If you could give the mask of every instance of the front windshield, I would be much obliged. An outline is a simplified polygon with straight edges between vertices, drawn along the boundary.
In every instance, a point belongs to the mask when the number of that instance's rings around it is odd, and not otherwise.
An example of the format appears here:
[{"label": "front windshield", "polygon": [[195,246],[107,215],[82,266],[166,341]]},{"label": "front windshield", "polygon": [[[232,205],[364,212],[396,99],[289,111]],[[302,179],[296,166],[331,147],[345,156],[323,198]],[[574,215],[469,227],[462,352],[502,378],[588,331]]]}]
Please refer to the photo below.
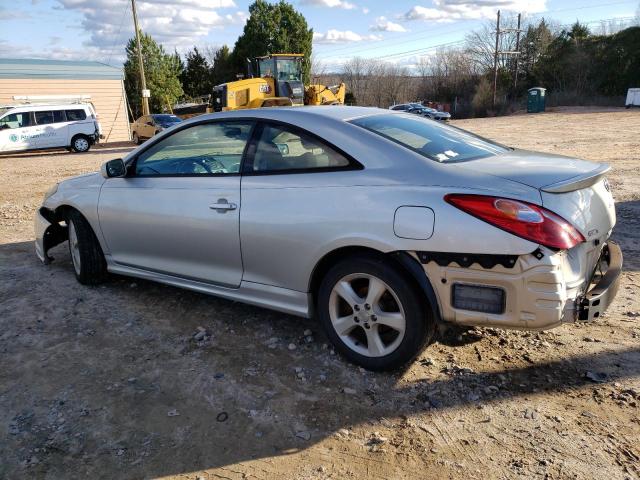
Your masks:
[{"label": "front windshield", "polygon": [[403,146],[429,159],[442,163],[449,163],[465,161],[500,154],[508,151],[507,147],[499,145],[457,128],[443,125],[416,115],[398,114],[382,114],[353,119],[350,123],[357,125]]},{"label": "front windshield", "polygon": [[277,67],[277,73],[279,81],[301,81],[302,77],[302,67],[300,59],[276,59]]}]

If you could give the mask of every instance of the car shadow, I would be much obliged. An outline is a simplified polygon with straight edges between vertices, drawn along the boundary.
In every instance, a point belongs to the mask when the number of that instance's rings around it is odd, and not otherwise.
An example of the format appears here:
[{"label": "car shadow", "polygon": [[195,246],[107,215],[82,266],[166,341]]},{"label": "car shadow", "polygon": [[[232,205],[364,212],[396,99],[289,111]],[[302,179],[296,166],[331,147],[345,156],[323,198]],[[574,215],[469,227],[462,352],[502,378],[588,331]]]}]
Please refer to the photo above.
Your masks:
[{"label": "car shadow", "polygon": [[[122,157],[137,146],[131,142],[116,142],[118,143],[101,144],[95,145],[87,152],[81,153],[83,155],[120,154]],[[4,154],[0,152],[0,158],[17,159],[28,157],[47,157],[53,155],[58,155],[65,153],[74,154],[73,152],[69,152],[63,148],[55,148],[57,149],[33,150],[22,152],[11,152]]]},{"label": "car shadow", "polygon": [[[35,477],[68,478],[104,477],[109,478],[153,478],[224,467],[246,461],[296,453],[345,429],[390,420],[402,423],[415,414],[429,415],[462,407],[478,407],[515,398],[525,398],[535,406],[536,396],[546,393],[572,393],[594,385],[594,376],[585,372],[597,372],[596,382],[615,383],[640,374],[640,346],[562,358],[544,358],[530,365],[505,367],[478,361],[473,369],[454,368],[447,364],[420,367],[418,378],[406,382],[405,372],[377,373],[364,372],[334,355],[314,322],[146,281],[115,276],[102,286],[88,287],[76,283],[65,244],[54,248],[55,263],[44,267],[34,256],[32,241],[0,245],[0,310],[0,425],[11,425],[11,435],[0,435],[1,477],[16,478],[28,472]],[[39,460],[25,471],[23,459],[34,455]],[[207,332],[198,342],[193,338],[198,326]],[[312,330],[313,341],[308,341],[307,328]]]},{"label": "car shadow", "polygon": [[611,238],[619,244],[623,253],[623,269],[626,271],[640,271],[640,200],[630,200],[632,201],[615,202],[617,222],[612,234]]}]

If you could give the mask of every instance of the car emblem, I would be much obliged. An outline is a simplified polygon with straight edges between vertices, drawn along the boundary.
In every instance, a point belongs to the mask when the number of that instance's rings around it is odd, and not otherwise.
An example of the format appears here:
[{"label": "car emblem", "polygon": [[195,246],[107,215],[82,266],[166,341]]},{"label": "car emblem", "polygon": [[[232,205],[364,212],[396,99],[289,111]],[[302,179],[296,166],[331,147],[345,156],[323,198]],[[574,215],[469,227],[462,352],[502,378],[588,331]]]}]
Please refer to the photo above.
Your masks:
[{"label": "car emblem", "polygon": [[605,188],[609,193],[610,191],[610,186],[608,180],[605,178],[603,182]]}]

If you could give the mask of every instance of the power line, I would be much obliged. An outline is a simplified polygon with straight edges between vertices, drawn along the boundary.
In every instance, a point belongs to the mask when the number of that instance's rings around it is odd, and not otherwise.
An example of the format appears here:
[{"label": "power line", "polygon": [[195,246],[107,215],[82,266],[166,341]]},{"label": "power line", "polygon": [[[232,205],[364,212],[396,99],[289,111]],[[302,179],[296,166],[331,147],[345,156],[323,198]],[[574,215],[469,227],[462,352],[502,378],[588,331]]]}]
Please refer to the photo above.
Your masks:
[{"label": "power line", "polygon": [[124,24],[124,21],[127,16],[127,14],[130,10],[128,4],[125,2],[122,16],[118,30],[114,39],[114,41],[109,51],[109,55],[107,65],[111,65],[111,59],[119,41],[122,28]]},{"label": "power line", "polygon": [[[363,48],[359,45],[347,45],[340,47],[335,47],[331,49],[331,55],[325,56],[318,54],[318,59],[321,60],[341,57],[345,55],[356,56],[363,52],[375,50],[380,48],[380,46],[373,46],[369,45]],[[526,19],[538,17],[544,17],[550,14],[572,11],[577,11],[632,3],[636,3],[636,0],[623,0],[625,1],[612,2],[594,5],[592,4],[542,12],[535,14],[527,15]],[[412,35],[412,39],[404,40],[397,42],[387,42],[383,39],[372,42],[376,44],[383,42],[385,47],[409,43],[413,43],[418,39],[430,36],[434,32],[442,27],[435,27],[412,32],[407,32],[401,35],[396,36],[396,38]],[[441,34],[451,34],[470,30],[467,28],[458,28],[441,32]],[[334,55],[335,52],[342,52],[353,49],[354,51],[345,53],[340,55]],[[595,22],[614,20],[615,19],[597,20]],[[415,35],[424,33],[428,35],[419,36]]]},{"label": "power line", "polygon": [[[443,47],[459,45],[465,43],[464,38],[462,40],[437,44],[426,47],[398,52],[380,56],[376,56],[376,59],[401,58],[422,54]],[[609,21],[626,21],[633,20],[637,17],[630,16],[628,17],[614,17],[594,20],[587,22],[582,22],[581,25],[585,25],[596,24]],[[571,24],[563,24],[559,25],[559,28],[571,27],[574,24],[570,23]],[[344,62],[333,62],[331,63],[342,64],[350,59],[344,59]],[[324,58],[336,58],[332,56]]]}]

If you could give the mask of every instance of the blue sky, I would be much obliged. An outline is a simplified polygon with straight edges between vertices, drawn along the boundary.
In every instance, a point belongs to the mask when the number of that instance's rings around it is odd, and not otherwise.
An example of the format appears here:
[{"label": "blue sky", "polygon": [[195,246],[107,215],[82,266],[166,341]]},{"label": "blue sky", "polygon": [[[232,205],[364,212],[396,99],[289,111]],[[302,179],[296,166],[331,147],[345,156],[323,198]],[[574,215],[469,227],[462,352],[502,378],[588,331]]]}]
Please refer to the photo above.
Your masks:
[{"label": "blue sky", "polygon": [[[293,5],[303,14],[314,31],[314,58],[331,68],[354,56],[378,58],[402,64],[413,64],[419,57],[434,51],[437,46],[461,41],[467,32],[494,18],[499,7],[505,15],[521,12],[533,19],[542,16],[554,19],[560,24],[569,24],[578,19],[596,30],[600,27],[600,20],[617,18],[627,22],[638,13],[638,0],[399,0],[392,1],[338,0],[292,0]],[[0,57],[17,58],[89,59],[117,65],[123,61],[124,45],[133,32],[129,0],[0,0]],[[192,46],[233,44],[242,29],[248,13],[249,0],[137,0],[139,16],[143,30],[149,32],[169,50],[185,51]]]}]

